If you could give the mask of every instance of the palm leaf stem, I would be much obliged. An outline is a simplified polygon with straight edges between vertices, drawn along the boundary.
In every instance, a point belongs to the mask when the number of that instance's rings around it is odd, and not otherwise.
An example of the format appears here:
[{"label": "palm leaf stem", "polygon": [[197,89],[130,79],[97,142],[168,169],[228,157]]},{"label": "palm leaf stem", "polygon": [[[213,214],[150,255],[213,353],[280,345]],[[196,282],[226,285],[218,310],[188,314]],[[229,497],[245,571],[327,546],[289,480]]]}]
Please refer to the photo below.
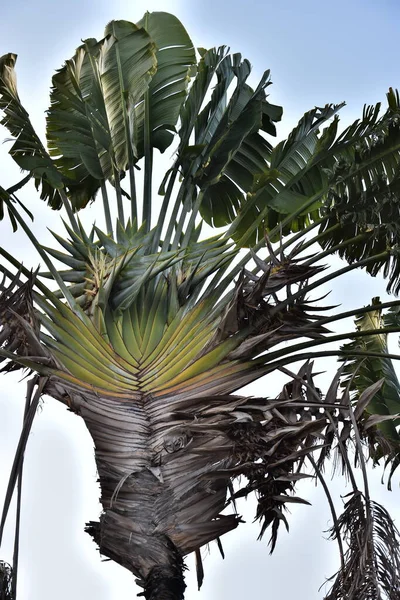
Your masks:
[{"label": "palm leaf stem", "polygon": [[[328,229],[316,235],[308,240],[304,242],[301,248],[302,252],[308,248],[324,239],[324,237],[328,236],[341,227],[341,223],[337,223]],[[289,246],[295,241],[300,238],[304,237],[307,233],[316,227],[324,223],[324,221],[328,219],[328,217],[324,217],[311,223],[311,225],[305,228],[299,232],[290,240],[281,246],[279,247],[283,249]],[[319,252],[317,256],[322,256]]]},{"label": "palm leaf stem", "polygon": [[[271,230],[268,235],[271,238],[280,233],[282,229],[313,204],[317,201],[322,194],[322,192],[303,203],[303,205],[286,217]],[[249,261],[252,256],[250,251],[227,275],[220,283],[216,289],[219,294],[223,292],[233,280],[235,276],[239,274],[243,266]],[[269,209],[268,205],[260,214],[255,228],[258,226],[258,221],[262,221]],[[315,226],[313,222],[307,229],[303,230],[297,234],[300,237]],[[254,229],[252,226],[237,244],[239,247],[244,237],[247,239],[247,233],[251,234]],[[255,247],[253,251],[262,247],[265,242],[262,240]],[[226,237],[231,237],[230,229],[226,232]],[[288,246],[294,241],[292,237],[288,242]],[[319,225],[321,221],[317,220],[317,225]],[[236,218],[234,222],[232,225],[235,225]]]},{"label": "palm leaf stem", "polygon": [[307,457],[313,468],[316,476],[321,484],[328,502],[333,522],[333,526],[336,536],[335,535],[338,545],[342,571],[345,566],[344,550],[339,527],[337,515],[332,497],[330,493],[329,488],[322,474],[321,469],[319,469],[317,464],[310,453]]},{"label": "palm leaf stem", "polygon": [[[273,307],[271,311],[271,316],[283,309],[290,303],[291,304],[300,297],[314,289],[340,276],[357,268],[361,268],[371,263],[387,258],[390,253],[390,250],[386,250],[378,254],[374,255],[353,263],[321,278],[313,283],[303,287],[297,292],[291,295],[290,298],[287,298]],[[318,257],[319,260],[320,255]]]},{"label": "palm leaf stem", "polygon": [[[184,150],[189,143],[190,138],[195,127],[198,115],[205,99],[213,76],[221,63],[225,57],[225,55],[223,55],[218,62],[218,64],[208,71],[203,85],[195,90],[195,86],[192,86],[186,101],[190,101],[191,96],[194,104],[191,108],[189,120],[182,136],[182,130],[180,133],[181,138],[178,150],[178,152]],[[194,91],[196,92],[194,98],[192,97]]]},{"label": "palm leaf stem", "polygon": [[109,236],[113,237],[113,231],[111,215],[107,191],[105,182],[103,179],[101,182],[101,190],[103,202],[104,213],[107,232]]},{"label": "palm leaf stem", "polygon": [[[229,273],[223,281],[226,282],[227,287],[232,281],[252,258],[253,253],[258,252],[261,248],[265,246],[265,240],[260,240],[251,250],[245,254],[242,258]],[[283,250],[295,243],[299,239],[300,239],[316,227],[319,226],[322,221],[319,220],[312,223],[301,231],[291,236],[289,240],[280,245],[280,250]],[[229,264],[226,264],[219,269],[210,282],[204,292],[203,297],[206,297],[215,291],[215,287],[229,267]],[[256,267],[253,271],[255,274],[260,270]],[[267,261],[271,256],[269,253],[265,260]],[[273,230],[268,234],[268,238],[274,230]]]},{"label": "palm leaf stem", "polygon": [[[278,251],[280,252],[291,246],[298,239],[304,237],[307,233],[324,222],[329,217],[326,217],[315,221],[306,228],[297,233],[286,242],[280,245]],[[310,239],[302,244],[301,251],[303,252],[308,248],[318,243],[326,237],[332,234],[336,230],[342,226],[338,223],[328,229]],[[319,252],[313,257],[301,264],[308,265],[319,260],[324,256],[335,252],[339,247],[332,247],[324,253]],[[347,243],[352,243],[358,239],[356,236],[342,243],[345,248]],[[264,262],[268,262],[272,257],[271,252],[265,257]],[[261,270],[257,265],[252,271],[253,274],[256,274]],[[251,253],[248,253],[249,258],[247,260],[251,258]]]},{"label": "palm leaf stem", "polygon": [[[371,508],[371,500],[369,490],[368,478],[366,466],[366,462],[364,457],[361,439],[357,422],[355,417],[349,392],[350,385],[356,374],[355,372],[347,387],[346,394],[348,401],[348,408],[351,422],[353,427],[356,451],[361,468],[364,490],[365,508],[367,517],[367,521],[370,525],[368,533],[372,547],[374,548],[373,536],[372,532],[374,519],[373,512]],[[371,561],[371,566],[373,570],[373,576],[374,584],[378,598],[380,594],[377,571],[376,560]]]},{"label": "palm leaf stem", "polygon": [[[380,328],[363,331],[352,331],[341,334],[337,334],[332,336],[328,336],[315,340],[311,340],[292,345],[261,356],[258,358],[254,359],[253,363],[257,364],[261,362],[265,364],[265,359],[268,358],[268,362],[276,359],[296,351],[343,340],[368,336],[377,334],[396,333],[400,332],[400,327],[391,327],[389,328]],[[400,359],[400,355],[396,355],[398,359]]]},{"label": "palm leaf stem", "polygon": [[[365,351],[352,351],[354,350],[348,351],[349,350],[344,351],[342,350],[343,357],[353,356],[357,356],[374,357],[385,359],[385,358],[389,359],[400,360],[400,355],[398,354],[385,353]],[[386,329],[380,333],[387,333]],[[354,331],[352,335],[356,335]]]},{"label": "palm leaf stem", "polygon": [[[284,250],[289,247],[300,239],[304,237],[311,231],[322,224],[328,219],[328,216],[320,218],[314,221],[309,225],[290,237],[286,242],[282,243],[282,236],[281,238],[279,247],[279,251]],[[325,231],[316,235],[303,243],[301,247],[302,251],[307,248],[318,242],[326,236],[330,234],[340,227],[339,222]],[[271,254],[268,255],[266,259],[271,258]],[[270,236],[268,233],[267,235],[268,239]]]},{"label": "palm leaf stem", "polygon": [[[277,230],[276,233],[281,230],[294,219],[302,214],[322,198],[326,190],[323,190],[313,196],[309,199],[297,210],[293,212],[280,222],[271,232],[271,238],[275,234],[274,230]],[[251,234],[255,231],[265,218],[268,212],[269,208],[267,205],[260,213],[257,218],[252,224],[251,226],[241,238],[238,243],[240,246],[244,246]]]},{"label": "palm leaf stem", "polygon": [[[0,523],[0,545],[1,545],[5,524],[18,476],[23,459],[25,450],[29,435],[41,395],[47,382],[47,377],[45,378],[39,378],[36,391],[29,405],[29,407],[23,426],[15,454],[7,487]],[[36,378],[28,383],[28,395],[30,389],[33,390],[33,385],[32,381],[37,382]]]},{"label": "palm leaf stem", "polygon": [[[17,502],[16,511],[15,534],[14,539],[13,562],[12,564],[13,574],[11,585],[12,598],[16,600],[17,596],[17,583],[18,573],[19,551],[20,526],[22,491],[23,465],[24,457],[22,457],[19,469],[17,483]],[[29,410],[31,403],[32,396],[35,379],[28,381],[26,398],[23,419],[23,424],[28,416]]]},{"label": "palm leaf stem", "polygon": [[[214,295],[218,296],[218,290],[223,289],[220,284],[218,285],[218,283],[223,275],[228,269],[230,265],[229,264],[225,264],[220,267],[207,286],[203,292],[202,299],[208,298],[209,296]],[[223,281],[227,281],[227,286],[231,283],[233,278],[229,280],[229,277],[233,270],[228,274]],[[230,299],[233,296],[234,290],[233,289],[228,293]],[[226,302],[225,297],[221,300],[225,303]],[[244,264],[251,259],[247,259],[247,260],[242,263]],[[243,268],[243,264],[239,269],[239,273],[242,268]],[[218,309],[218,305],[214,308]]]},{"label": "palm leaf stem", "polygon": [[[323,325],[350,317],[352,317],[363,314],[369,312],[373,312],[377,310],[377,308],[381,309],[394,307],[396,306],[400,306],[400,300],[383,303],[378,304],[380,305],[371,305],[364,307],[359,308],[333,315],[333,316],[322,318],[317,321],[319,326]],[[306,331],[307,326],[303,327]],[[312,328],[313,324],[308,327]]]},{"label": "palm leaf stem", "polygon": [[79,227],[77,221],[73,212],[72,209],[70,201],[67,196],[64,189],[60,189],[59,192],[61,198],[63,203],[63,205],[67,213],[69,221],[75,233],[79,234]]},{"label": "palm leaf stem", "polygon": [[131,221],[132,227],[136,227],[137,231],[138,216],[137,209],[137,200],[136,185],[134,167],[131,163],[129,167],[130,190],[131,212]]},{"label": "palm leaf stem", "polygon": [[[186,192],[185,180],[182,184],[179,189],[171,215],[169,221],[168,227],[164,239],[161,252],[168,250],[170,245],[175,227],[177,227],[176,221],[178,213],[180,208],[183,203],[183,199]],[[171,249],[176,249],[173,244]]]},{"label": "palm leaf stem", "polygon": [[[31,276],[30,270],[28,269],[14,257],[7,252],[4,248],[0,247],[0,255],[1,255],[27,277]],[[52,293],[36,276],[34,281],[34,285],[47,297],[51,297]],[[1,264],[1,269],[4,274],[11,279],[14,277],[14,274],[9,271]]]},{"label": "palm leaf stem", "polygon": [[[221,312],[219,311],[217,302],[221,299],[217,296],[212,294],[207,295],[203,294],[204,284],[197,285],[195,289],[191,292],[190,297],[187,302],[188,308],[192,308],[200,298],[200,301],[207,299],[211,300],[213,297],[214,307],[211,313],[217,315]],[[221,261],[222,265],[220,268],[222,269],[226,264],[228,267],[232,260],[227,258]],[[226,294],[222,300],[222,305],[225,306],[230,298],[231,298],[230,294]],[[198,262],[198,266],[200,266],[202,262],[205,255],[204,255],[199,258]],[[231,259],[233,254],[231,253]]]},{"label": "palm leaf stem", "polygon": [[[307,235],[311,231],[322,224],[326,218],[324,217],[312,222],[306,227],[300,231],[293,235],[285,242],[280,246],[280,249],[285,249],[290,246],[298,240]],[[280,233],[282,238],[282,232],[283,228],[292,220],[298,216],[298,213],[292,213],[282,221],[277,224],[271,231],[267,233],[267,237],[270,239]],[[265,244],[265,240],[261,240],[253,250],[258,250]],[[251,251],[246,256],[246,263],[251,257]],[[330,231],[336,229],[336,225],[329,230]],[[318,236],[315,236],[315,240]]]},{"label": "palm leaf stem", "polygon": [[11,593],[13,600],[16,600],[17,596],[18,563],[19,561],[19,549],[20,527],[21,504],[22,494],[22,486],[23,464],[21,464],[18,476],[17,487],[17,497],[16,516],[15,531],[14,540],[13,559],[12,570],[13,574],[11,582]]},{"label": "palm leaf stem", "polygon": [[114,173],[115,188],[116,192],[117,202],[118,218],[121,225],[123,227],[125,226],[124,215],[123,203],[122,196],[120,181],[120,176],[116,169],[115,168],[113,169]]},{"label": "palm leaf stem", "polygon": [[[311,406],[315,408],[337,409],[347,409],[347,404],[333,403],[327,403],[320,399],[319,402],[315,401],[309,402]],[[285,400],[285,407],[292,408],[304,408],[304,401],[297,401],[299,402],[293,401],[287,402],[287,404]],[[278,371],[289,373],[290,371],[284,367],[278,367]],[[301,381],[304,382],[304,380]]]},{"label": "palm leaf stem", "polygon": [[152,201],[152,181],[153,153],[150,138],[150,121],[149,98],[149,90],[147,89],[144,96],[144,178],[143,201],[143,223],[147,232],[150,231],[151,225]]},{"label": "palm leaf stem", "polygon": [[182,244],[183,247],[187,247],[189,245],[192,234],[194,229],[196,225],[196,219],[203,199],[204,193],[203,191],[200,191],[197,197],[195,204],[194,204],[190,214],[190,218],[186,227],[184,236]]},{"label": "palm leaf stem", "polygon": [[[320,252],[303,263],[304,266],[309,266],[313,264],[323,258],[341,250],[347,247],[363,240],[371,234],[368,232],[363,232],[336,245],[331,247],[324,251]],[[310,244],[306,244],[304,248],[311,244],[316,242],[314,240],[310,240]],[[323,238],[323,233],[319,236],[315,236],[318,237]],[[326,231],[330,234],[330,229]]]},{"label": "palm leaf stem", "polygon": [[[231,291],[222,298],[222,299],[211,291],[211,293],[207,293],[203,289],[204,285],[199,285],[191,294],[188,300],[188,307],[193,307],[197,301],[202,301],[206,299],[210,300],[214,302],[214,306],[212,310],[212,314],[216,315],[220,314],[221,308],[222,306],[225,307],[229,300],[232,298]],[[221,271],[225,266],[229,267],[230,261],[224,261],[223,265],[220,267]],[[222,304],[218,303],[222,300]]]},{"label": "palm leaf stem", "polygon": [[350,418],[353,428],[355,439],[356,455],[360,462],[363,480],[367,512],[369,517],[372,522],[372,515],[369,504],[370,502],[370,497],[368,479],[362,445],[360,434],[356,419],[354,413],[351,399],[349,391],[352,383],[361,365],[359,365],[352,377],[346,388],[345,397],[347,397],[349,414]]},{"label": "palm leaf stem", "polygon": [[[190,224],[192,222],[192,227],[199,210],[204,194],[204,190],[198,193],[194,207],[192,204],[192,195],[194,186],[192,181],[197,170],[200,166],[201,162],[200,157],[192,162],[190,169],[186,174],[184,180],[181,185],[180,192],[182,189],[182,193],[180,196],[182,200],[182,205],[181,214],[176,229],[174,241],[172,245],[173,250],[177,248],[181,240],[182,233],[188,212],[191,212]],[[189,223],[186,232],[189,231],[189,237],[191,234]],[[176,219],[178,213],[176,213],[175,218]]]},{"label": "palm leaf stem", "polygon": [[[131,137],[130,135],[129,120],[127,111],[126,100],[124,96],[125,85],[119,45],[115,43],[115,54],[117,65],[120,93],[121,96],[120,100],[123,116],[125,139],[127,148],[128,162],[129,166],[132,166],[134,161],[134,156]],[[124,219],[124,215],[120,182],[120,176],[115,167],[114,166],[113,171],[116,186],[117,195],[118,217],[123,228],[125,226]],[[130,174],[131,194],[134,192],[134,194],[131,198],[132,223],[135,214],[137,218],[136,195],[136,189],[133,170],[129,169]],[[115,25],[113,22],[113,35],[117,40],[118,37],[115,31]],[[133,183],[133,190],[132,187],[132,181]]]},{"label": "palm leaf stem", "polygon": [[175,229],[174,239],[172,243],[171,249],[176,250],[182,240],[182,236],[185,223],[188,214],[190,210],[185,201],[181,208],[181,213]]},{"label": "palm leaf stem", "polygon": [[5,201],[14,217],[19,223],[34,247],[46,265],[70,306],[73,310],[75,308],[76,304],[75,300],[48,256],[30,229],[11,203]]},{"label": "palm leaf stem", "polygon": [[[255,377],[253,380],[246,382],[248,383],[276,370],[285,365],[297,362],[309,360],[315,358],[338,357],[341,359],[346,359],[351,356],[358,356],[370,358],[375,357],[381,359],[385,358],[397,360],[400,360],[400,355],[396,354],[374,352],[356,351],[351,351],[343,352],[343,350],[338,349],[336,350],[328,350],[317,352],[309,352],[292,355],[281,358],[272,363],[266,363],[263,370],[257,370]],[[252,361],[254,364],[255,360]]]},{"label": "palm leaf stem", "polygon": [[172,170],[169,179],[166,191],[163,200],[159,215],[158,217],[153,240],[152,251],[153,253],[157,252],[159,245],[164,224],[170,201],[178,171],[178,167],[175,165]]}]

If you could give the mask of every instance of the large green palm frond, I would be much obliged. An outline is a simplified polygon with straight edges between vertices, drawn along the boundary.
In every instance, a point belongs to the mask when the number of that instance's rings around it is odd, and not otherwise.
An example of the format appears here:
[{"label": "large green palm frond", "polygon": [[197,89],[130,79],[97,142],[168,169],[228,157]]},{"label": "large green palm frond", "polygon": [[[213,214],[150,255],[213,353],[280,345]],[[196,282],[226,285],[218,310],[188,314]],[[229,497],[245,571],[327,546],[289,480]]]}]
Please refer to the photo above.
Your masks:
[{"label": "large green palm frond", "polygon": [[4,114],[0,123],[7,128],[15,141],[10,150],[10,154],[21,168],[28,171],[35,178],[36,186],[41,185],[41,198],[47,200],[52,208],[60,208],[63,204],[58,190],[63,187],[62,177],[55,167],[46,149],[34,130],[27,112],[22,105],[17,91],[15,70],[16,54],[9,53],[0,58],[0,108]]},{"label": "large green palm frond", "polygon": [[[26,112],[21,104],[16,90],[14,70],[16,55],[6,55],[1,62],[1,107],[5,112],[3,123],[18,140],[10,152],[21,167],[31,172],[42,184],[57,189],[66,189],[74,209],[83,208],[93,197],[106,179],[119,187],[119,179],[129,169],[132,187],[134,184],[133,166],[143,154],[144,138],[146,134],[146,147],[157,147],[164,151],[171,141],[171,131],[175,126],[195,58],[193,46],[184,28],[174,16],[163,13],[153,13],[143,19],[150,32],[150,36],[144,27],[124,21],[113,21],[107,26],[103,40],[88,39],[77,49],[76,53],[54,77],[47,122],[48,154],[33,130]],[[148,109],[144,109],[146,93],[152,99]],[[153,131],[147,132],[150,117]],[[52,207],[59,208],[62,202],[58,201]]]},{"label": "large green palm frond", "polygon": [[[391,465],[388,481],[389,487],[394,472],[400,463],[400,439],[398,428],[400,421],[400,385],[393,362],[390,358],[386,357],[388,353],[388,340],[384,328],[392,326],[399,324],[399,313],[397,307],[392,308],[382,315],[379,298],[374,298],[371,303],[376,306],[375,310],[357,316],[356,322],[357,331],[367,331],[374,329],[383,328],[381,334],[359,338],[343,346],[343,351],[349,355],[345,367],[344,372],[347,376],[344,383],[351,381],[350,389],[353,393],[353,402],[358,402],[361,394],[369,387],[377,381],[383,382],[379,389],[363,408],[367,412],[364,427],[370,432],[369,447],[373,459],[378,462],[380,458],[385,457],[387,465]],[[397,415],[397,419],[392,418]]]},{"label": "large green palm frond", "polygon": [[321,232],[328,234],[320,240],[324,248],[330,249],[335,246],[341,256],[351,263],[376,255],[376,259],[366,265],[366,269],[373,277],[382,270],[388,281],[388,289],[398,293],[399,260],[398,255],[399,212],[397,199],[399,190],[400,140],[400,105],[398,93],[390,90],[388,94],[388,109],[369,131],[350,148],[346,147],[346,153],[329,168],[328,175],[331,183],[327,205],[327,219],[321,224]]}]

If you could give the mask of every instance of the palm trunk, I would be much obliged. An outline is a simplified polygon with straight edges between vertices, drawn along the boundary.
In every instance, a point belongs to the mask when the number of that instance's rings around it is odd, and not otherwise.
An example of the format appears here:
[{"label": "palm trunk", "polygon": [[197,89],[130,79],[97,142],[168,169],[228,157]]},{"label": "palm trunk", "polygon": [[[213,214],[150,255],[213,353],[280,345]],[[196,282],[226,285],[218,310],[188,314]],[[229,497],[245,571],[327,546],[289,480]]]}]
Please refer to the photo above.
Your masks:
[{"label": "palm trunk", "polygon": [[[100,548],[100,552],[130,570],[137,578],[137,584],[144,588],[143,594],[147,600],[183,600],[185,587],[183,572],[184,568],[183,558],[178,550],[166,535],[154,533],[154,529],[142,532],[139,523],[134,523],[127,517],[123,517],[116,510],[106,509],[101,517],[100,522],[90,522],[86,528]],[[140,505],[140,496],[136,501]]]},{"label": "palm trunk", "polygon": [[184,596],[184,591],[186,586],[183,580],[183,562],[181,558],[181,564],[176,563],[175,565],[163,565],[155,567],[152,569],[145,583],[144,593],[146,600],[182,600]]},{"label": "palm trunk", "polygon": [[101,503],[104,511],[99,523],[90,523],[87,529],[99,546],[100,552],[127,568],[138,578],[138,584],[144,587],[145,599],[156,598],[182,600],[185,586],[183,579],[183,557],[169,535],[177,509],[173,492],[163,480],[159,463],[162,446],[153,434],[151,420],[146,409],[146,400],[139,396],[129,402],[112,399],[97,398],[81,408],[81,414],[94,440],[96,461],[101,489]]},{"label": "palm trunk", "polygon": [[[69,391],[67,402],[72,410],[82,416],[94,440],[96,462],[98,471],[103,511],[99,522],[90,522],[86,529],[98,545],[101,553],[128,569],[135,575],[147,600],[182,600],[185,587],[183,557],[237,526],[239,520],[236,514],[220,515],[226,504],[226,493],[229,474],[224,477],[210,477],[217,470],[228,467],[232,460],[232,443],[226,436],[216,435],[215,431],[190,432],[191,423],[184,428],[181,421],[174,420],[167,403],[139,394],[133,394],[130,399],[103,397],[84,389]],[[47,392],[60,399],[60,381],[56,389],[53,384]]]}]

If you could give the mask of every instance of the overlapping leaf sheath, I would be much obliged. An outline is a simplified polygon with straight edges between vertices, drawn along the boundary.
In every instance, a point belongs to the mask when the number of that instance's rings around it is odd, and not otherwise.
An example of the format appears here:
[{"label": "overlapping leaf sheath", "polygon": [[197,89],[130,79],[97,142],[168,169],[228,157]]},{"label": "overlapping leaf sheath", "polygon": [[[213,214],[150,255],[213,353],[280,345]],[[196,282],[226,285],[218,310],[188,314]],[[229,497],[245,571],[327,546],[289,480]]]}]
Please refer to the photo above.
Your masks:
[{"label": "overlapping leaf sheath", "polygon": [[[304,454],[313,451],[313,446],[326,426],[325,416],[305,422],[300,416],[301,412],[296,406],[297,397],[285,395],[275,401],[222,394],[213,396],[208,393],[207,386],[199,384],[196,389],[179,394],[165,392],[155,395],[130,392],[121,397],[105,396],[74,386],[68,388],[70,407],[83,417],[95,443],[95,453],[101,489],[101,500],[104,511],[99,523],[91,522],[87,528],[99,545],[101,552],[128,568],[137,576],[140,584],[144,586],[151,571],[158,566],[179,563],[179,558],[218,538],[238,525],[241,517],[234,511],[221,513],[229,503],[232,492],[231,479],[243,474],[248,477],[249,483],[231,499],[256,491],[259,495],[258,517],[264,521],[262,532],[272,523],[272,548],[275,544],[277,531],[281,520],[287,524],[283,509],[286,502],[303,502],[290,494],[296,481],[295,466]],[[55,397],[61,392],[64,383],[58,382]]]}]

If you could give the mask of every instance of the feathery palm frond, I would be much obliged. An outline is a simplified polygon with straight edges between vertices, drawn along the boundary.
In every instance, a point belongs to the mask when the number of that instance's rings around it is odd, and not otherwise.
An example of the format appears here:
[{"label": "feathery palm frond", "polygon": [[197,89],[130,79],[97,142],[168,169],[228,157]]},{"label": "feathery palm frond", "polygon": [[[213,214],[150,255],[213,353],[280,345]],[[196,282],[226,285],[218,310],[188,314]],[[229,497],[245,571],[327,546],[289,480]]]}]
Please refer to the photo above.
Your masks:
[{"label": "feathery palm frond", "polygon": [[9,53],[0,58],[0,108],[4,115],[0,123],[9,130],[15,141],[10,150],[10,154],[21,168],[29,171],[34,178],[37,187],[41,187],[41,198],[47,200],[52,208],[60,208],[62,204],[59,190],[63,188],[63,183],[61,175],[54,166],[49,155],[30,122],[29,115],[22,105],[17,92],[16,77],[14,69],[17,57],[15,54]]},{"label": "feathery palm frond", "polygon": [[[366,499],[361,492],[352,492],[346,501],[343,514],[339,516],[338,524],[339,530],[348,547],[345,557],[345,569],[339,573],[332,588],[324,600],[374,600],[378,598],[384,598],[388,600],[395,600],[399,597],[400,589],[400,535],[389,514],[380,504]],[[332,538],[336,536],[336,531],[331,531]]]}]

